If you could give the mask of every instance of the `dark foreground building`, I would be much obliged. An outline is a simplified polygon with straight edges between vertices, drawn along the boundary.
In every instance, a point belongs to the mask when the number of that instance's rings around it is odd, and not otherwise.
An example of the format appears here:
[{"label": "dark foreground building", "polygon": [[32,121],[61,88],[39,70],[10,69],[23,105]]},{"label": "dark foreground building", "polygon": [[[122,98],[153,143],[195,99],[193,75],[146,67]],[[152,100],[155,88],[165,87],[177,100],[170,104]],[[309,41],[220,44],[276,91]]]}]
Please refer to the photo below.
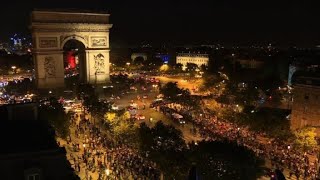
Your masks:
[{"label": "dark foreground building", "polygon": [[68,180],[79,179],[75,174],[68,161],[66,158],[66,153],[65,148],[59,147],[56,142],[54,136],[54,131],[43,121],[29,120],[31,121],[5,120],[1,121],[0,128],[1,145],[0,152],[0,172],[1,176],[0,179],[5,180]]}]

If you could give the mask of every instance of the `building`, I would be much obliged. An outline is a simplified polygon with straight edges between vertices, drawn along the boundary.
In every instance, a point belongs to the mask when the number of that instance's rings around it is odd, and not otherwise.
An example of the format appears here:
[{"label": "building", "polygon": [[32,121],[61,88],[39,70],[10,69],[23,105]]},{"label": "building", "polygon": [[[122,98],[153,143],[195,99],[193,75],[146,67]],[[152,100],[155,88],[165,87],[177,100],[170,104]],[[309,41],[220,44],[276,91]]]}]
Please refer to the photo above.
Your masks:
[{"label": "building", "polygon": [[60,147],[58,146],[54,137],[54,131],[43,121],[37,121],[33,120],[27,121],[13,121],[1,121],[0,132],[1,137],[3,137],[1,141],[2,145],[0,149],[0,167],[1,179],[10,180],[42,180],[47,179],[54,180],[71,179],[69,180],[79,179],[75,174],[69,162],[66,157],[66,151],[64,147]]},{"label": "building", "polygon": [[38,120],[38,109],[36,103],[28,103],[26,104],[13,104],[0,106],[0,116],[1,114],[0,123],[0,135],[3,139],[1,141],[2,145],[0,149],[0,169],[1,179],[6,180],[46,180],[44,179],[57,180],[67,179],[74,180],[79,179],[75,173],[66,157],[66,152],[65,148],[58,145],[55,139],[55,133],[51,126],[48,125],[46,121]]},{"label": "building", "polygon": [[205,65],[207,66],[209,62],[209,56],[208,54],[204,54],[188,53],[179,53],[176,57],[176,61],[177,65],[179,63],[183,65],[183,69],[185,69],[188,63],[192,63],[198,65],[200,67],[201,65]]},{"label": "building", "polygon": [[34,120],[38,120],[38,104],[33,102],[29,102],[31,103],[23,103],[9,104],[1,105],[0,108],[1,119],[2,121],[6,120],[7,121]]},{"label": "building", "polygon": [[102,12],[71,10],[52,9],[50,10],[34,10],[31,14],[31,23],[30,28],[32,35],[33,43],[33,50],[32,52],[35,68],[36,83],[38,88],[42,89],[59,88],[63,88],[65,85],[64,80],[65,82],[64,54],[68,53],[68,51],[78,50],[79,64],[79,80],[85,83],[102,85],[108,83],[110,79],[109,74],[109,54],[110,50],[109,41],[109,30],[111,29],[112,25],[109,20],[110,13]]},{"label": "building", "polygon": [[306,73],[298,72],[293,76],[293,86],[294,90],[292,110],[291,117],[291,129],[296,129],[301,128],[307,126],[320,126],[320,102],[319,104],[320,98],[320,73],[310,72]]}]

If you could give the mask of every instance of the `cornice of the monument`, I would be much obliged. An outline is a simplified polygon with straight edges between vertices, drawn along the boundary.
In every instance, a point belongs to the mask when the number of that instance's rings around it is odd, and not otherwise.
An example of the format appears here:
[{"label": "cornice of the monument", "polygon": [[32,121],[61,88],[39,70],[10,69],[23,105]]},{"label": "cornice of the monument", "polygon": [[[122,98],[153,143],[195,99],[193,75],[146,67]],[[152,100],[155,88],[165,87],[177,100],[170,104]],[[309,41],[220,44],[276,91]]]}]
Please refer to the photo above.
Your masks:
[{"label": "cornice of the monument", "polygon": [[112,24],[98,24],[78,23],[62,23],[64,24],[58,23],[50,23],[46,24],[42,23],[32,23],[32,25],[30,27],[32,31],[41,32],[59,32],[57,31],[64,32],[68,32],[72,31],[81,32],[108,32],[111,27],[112,29]]}]

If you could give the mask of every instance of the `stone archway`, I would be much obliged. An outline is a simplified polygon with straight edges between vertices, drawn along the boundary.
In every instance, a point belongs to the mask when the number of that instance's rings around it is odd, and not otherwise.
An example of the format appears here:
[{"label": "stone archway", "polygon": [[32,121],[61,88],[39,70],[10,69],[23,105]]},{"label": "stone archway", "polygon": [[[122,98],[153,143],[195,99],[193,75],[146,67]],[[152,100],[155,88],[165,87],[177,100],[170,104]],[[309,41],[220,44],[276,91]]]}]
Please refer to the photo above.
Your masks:
[{"label": "stone archway", "polygon": [[49,88],[64,87],[64,74],[63,49],[66,44],[71,41],[77,41],[84,45],[84,53],[85,59],[82,79],[87,83],[94,84],[103,84],[109,81],[109,30],[112,26],[109,22],[109,14],[103,13],[88,13],[64,11],[33,11],[31,15],[31,27],[34,48],[33,53],[35,68],[36,81],[38,88]]},{"label": "stone archway", "polygon": [[70,39],[63,43],[63,52],[64,60],[65,78],[72,77],[70,76],[78,75],[79,77],[79,82],[86,82],[86,68],[87,64],[86,59],[86,51],[85,44],[82,42],[76,39]]},{"label": "stone archway", "polygon": [[148,57],[146,53],[132,53],[131,58],[132,62],[133,61],[138,57],[142,57],[145,62],[148,58],[146,57]]}]

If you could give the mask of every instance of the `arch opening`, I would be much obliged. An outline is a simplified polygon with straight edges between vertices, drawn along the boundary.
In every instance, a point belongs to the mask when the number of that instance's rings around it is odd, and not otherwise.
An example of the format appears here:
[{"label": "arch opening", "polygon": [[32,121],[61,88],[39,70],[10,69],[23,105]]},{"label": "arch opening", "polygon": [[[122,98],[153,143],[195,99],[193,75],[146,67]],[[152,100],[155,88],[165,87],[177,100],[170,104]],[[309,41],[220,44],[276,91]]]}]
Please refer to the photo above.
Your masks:
[{"label": "arch opening", "polygon": [[65,77],[66,87],[70,87],[73,83],[80,82],[85,82],[86,80],[86,56],[85,45],[81,42],[75,39],[70,39],[65,43],[63,47],[64,67]]}]

